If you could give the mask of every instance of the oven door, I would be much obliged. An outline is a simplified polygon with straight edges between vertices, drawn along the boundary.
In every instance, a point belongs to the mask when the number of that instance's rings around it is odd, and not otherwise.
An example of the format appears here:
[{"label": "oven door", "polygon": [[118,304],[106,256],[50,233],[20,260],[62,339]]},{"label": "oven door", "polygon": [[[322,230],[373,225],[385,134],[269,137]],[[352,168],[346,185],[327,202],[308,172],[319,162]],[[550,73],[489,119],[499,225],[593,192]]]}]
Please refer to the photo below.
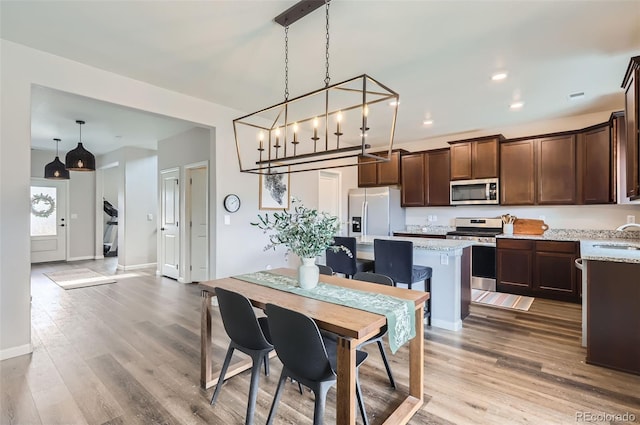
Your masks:
[{"label": "oven door", "polygon": [[474,244],[472,247],[472,271],[471,286],[472,288],[496,292],[496,248],[494,244]]}]

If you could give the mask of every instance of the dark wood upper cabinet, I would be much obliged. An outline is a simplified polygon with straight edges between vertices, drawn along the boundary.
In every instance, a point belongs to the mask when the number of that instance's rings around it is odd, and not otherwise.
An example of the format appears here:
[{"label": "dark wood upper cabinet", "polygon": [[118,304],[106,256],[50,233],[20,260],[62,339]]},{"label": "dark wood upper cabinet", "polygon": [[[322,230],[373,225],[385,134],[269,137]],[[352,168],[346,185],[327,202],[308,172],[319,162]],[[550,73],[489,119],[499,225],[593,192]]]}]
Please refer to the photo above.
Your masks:
[{"label": "dark wood upper cabinet", "polygon": [[472,179],[472,142],[466,142],[464,143],[456,143],[451,145],[451,166],[450,179],[455,180]]},{"label": "dark wood upper cabinet", "polygon": [[401,179],[401,204],[403,207],[408,206],[425,206],[425,192],[424,188],[425,178],[425,165],[424,154],[420,152],[416,153],[406,154],[401,157],[402,178]]},{"label": "dark wood upper cabinet", "polygon": [[[379,162],[375,163],[373,158],[359,156],[358,160],[359,164],[358,169],[358,186],[363,187],[397,185],[401,184],[401,177],[400,158],[402,153],[407,152],[403,150],[396,150],[391,153],[390,161],[386,162]],[[374,154],[387,158],[387,152],[379,152]],[[366,163],[371,162],[371,164]]]},{"label": "dark wood upper cabinet", "polygon": [[[400,151],[392,151],[389,162],[382,162],[377,164],[378,170],[378,185],[395,185],[400,184],[400,177],[401,173],[400,164]],[[381,156],[387,157],[386,153]]]},{"label": "dark wood upper cabinet", "polygon": [[615,202],[615,180],[615,170],[614,139],[611,135],[617,130],[617,121],[614,117],[611,126],[607,124],[581,132],[577,137],[577,196],[579,204],[602,204]]},{"label": "dark wood upper cabinet", "polygon": [[625,92],[625,115],[626,137],[626,195],[632,199],[640,199],[640,136],[639,132],[640,114],[640,85],[638,81],[640,77],[640,56],[631,58],[622,85]]},{"label": "dark wood upper cabinet", "polygon": [[537,182],[536,197],[537,204],[576,204],[576,144],[574,135],[566,135],[540,139],[536,141]]},{"label": "dark wood upper cabinet", "polygon": [[401,155],[402,173],[402,206],[406,207],[419,206],[448,206],[450,195],[449,177],[450,173],[450,152],[449,148]]},{"label": "dark wood upper cabinet", "polygon": [[514,142],[502,143],[500,147],[500,190],[501,204],[506,205],[535,205],[535,181],[536,177],[535,160],[535,144],[536,140],[523,140]]},{"label": "dark wood upper cabinet", "polygon": [[425,186],[425,202],[426,206],[446,206],[450,205],[450,186],[449,182],[450,170],[450,149],[447,148],[429,151],[426,151],[424,156],[425,162],[426,181]]},{"label": "dark wood upper cabinet", "polygon": [[493,178],[499,177],[499,142],[505,138],[501,135],[494,135],[475,140],[450,142],[451,148],[451,168],[450,179],[455,180]]}]

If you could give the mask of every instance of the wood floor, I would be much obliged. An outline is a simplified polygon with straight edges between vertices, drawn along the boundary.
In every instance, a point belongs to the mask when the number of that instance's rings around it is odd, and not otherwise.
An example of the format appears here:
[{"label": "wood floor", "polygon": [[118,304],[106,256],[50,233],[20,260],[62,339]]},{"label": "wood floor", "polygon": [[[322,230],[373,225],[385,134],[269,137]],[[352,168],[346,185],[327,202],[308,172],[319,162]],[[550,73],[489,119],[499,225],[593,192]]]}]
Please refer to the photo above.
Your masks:
[{"label": "wood floor", "polygon": [[[113,284],[64,291],[41,273],[73,267],[88,267],[104,274],[115,274],[115,259],[34,266],[32,272],[32,354],[0,362],[0,424],[243,424],[250,376],[248,371],[227,381],[214,408],[208,404],[213,390],[204,391],[199,388],[199,358],[200,294],[197,287],[154,276],[154,270],[127,272]],[[461,333],[427,328],[425,334],[425,404],[412,420],[412,424],[576,424],[579,412],[635,415],[635,421],[640,423],[640,377],[585,364],[585,350],[580,345],[580,305],[536,299],[528,313],[473,305]],[[370,346],[368,359],[360,369],[360,379],[371,425],[378,424],[408,390],[407,347],[403,348],[390,358],[398,389],[391,390],[375,344]],[[292,383],[284,392],[275,422],[279,424],[312,424],[313,396],[307,391],[302,397]],[[261,377],[255,424],[265,424],[281,368],[278,358],[271,360],[271,375]],[[335,423],[335,390],[329,392],[325,423]],[[214,317],[214,340],[224,341],[224,331],[218,317]],[[214,355],[222,362],[227,343],[214,348]]]}]

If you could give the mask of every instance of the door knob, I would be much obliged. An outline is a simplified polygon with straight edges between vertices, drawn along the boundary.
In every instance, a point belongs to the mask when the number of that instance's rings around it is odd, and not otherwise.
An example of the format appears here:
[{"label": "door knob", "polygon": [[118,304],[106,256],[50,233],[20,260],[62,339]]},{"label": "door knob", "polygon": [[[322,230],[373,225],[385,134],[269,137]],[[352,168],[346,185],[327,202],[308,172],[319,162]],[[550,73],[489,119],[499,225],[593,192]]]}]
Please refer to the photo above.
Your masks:
[{"label": "door knob", "polygon": [[65,227],[65,224],[64,223],[59,226],[61,227]]},{"label": "door knob", "polygon": [[164,231],[166,229],[163,227],[161,227],[161,231]]}]

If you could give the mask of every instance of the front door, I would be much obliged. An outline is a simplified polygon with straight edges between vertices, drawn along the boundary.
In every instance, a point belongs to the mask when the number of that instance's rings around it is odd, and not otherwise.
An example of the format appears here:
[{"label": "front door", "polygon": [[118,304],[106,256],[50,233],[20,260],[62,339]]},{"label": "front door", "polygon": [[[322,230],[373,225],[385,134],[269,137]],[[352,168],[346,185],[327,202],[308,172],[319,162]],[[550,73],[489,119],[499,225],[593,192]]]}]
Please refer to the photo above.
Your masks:
[{"label": "front door", "polygon": [[31,237],[31,263],[35,263],[66,260],[67,228],[66,204],[68,184],[66,180],[51,180],[34,178],[31,183],[30,194],[31,211],[30,215],[31,223],[30,229]]},{"label": "front door", "polygon": [[161,271],[162,275],[172,278],[178,279],[179,273],[180,242],[179,228],[180,218],[180,203],[179,174],[178,168],[161,171]]}]

